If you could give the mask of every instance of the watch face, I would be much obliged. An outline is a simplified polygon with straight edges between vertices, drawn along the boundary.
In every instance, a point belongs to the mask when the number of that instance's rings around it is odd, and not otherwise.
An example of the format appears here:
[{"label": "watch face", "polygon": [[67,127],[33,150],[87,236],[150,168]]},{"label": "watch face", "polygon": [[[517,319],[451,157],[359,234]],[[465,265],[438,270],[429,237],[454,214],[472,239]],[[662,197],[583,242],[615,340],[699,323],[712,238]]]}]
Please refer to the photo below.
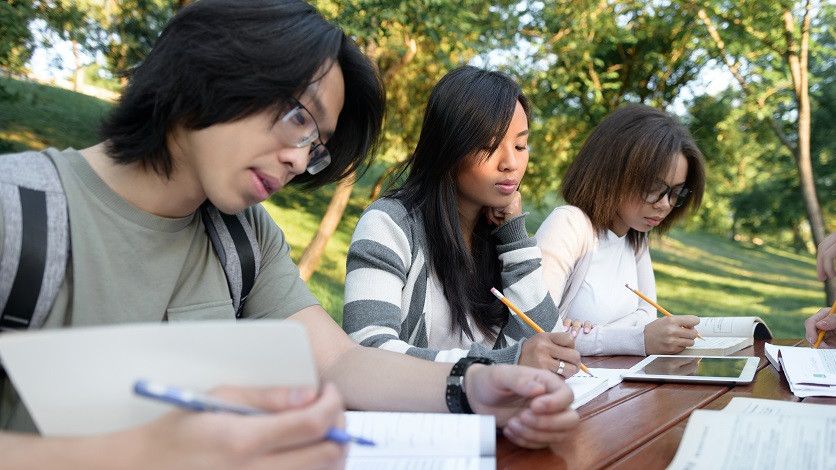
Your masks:
[{"label": "watch face", "polygon": [[461,387],[463,386],[464,378],[463,376],[452,376],[452,375],[447,377],[447,385],[450,386],[456,386]]}]

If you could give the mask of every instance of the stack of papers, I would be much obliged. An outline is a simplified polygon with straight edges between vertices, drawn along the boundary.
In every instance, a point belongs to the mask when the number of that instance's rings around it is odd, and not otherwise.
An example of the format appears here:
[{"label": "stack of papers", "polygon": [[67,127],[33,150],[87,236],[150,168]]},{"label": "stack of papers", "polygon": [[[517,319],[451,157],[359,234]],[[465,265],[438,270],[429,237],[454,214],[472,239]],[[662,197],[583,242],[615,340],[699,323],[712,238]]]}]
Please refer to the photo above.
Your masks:
[{"label": "stack of papers", "polygon": [[798,397],[821,396],[836,397],[836,350],[828,349],[814,349],[803,347],[777,346],[765,343],[765,355],[772,365],[778,370],[784,372],[792,392]]},{"label": "stack of papers", "polygon": [[569,385],[574,394],[574,400],[571,405],[572,409],[576,409],[590,401],[610,388],[622,382],[622,376],[628,369],[617,369],[589,368],[594,377],[583,372],[579,372],[565,381]]},{"label": "stack of papers", "polygon": [[735,397],[722,411],[697,410],[692,413],[676,454],[668,470],[760,469],[765,468],[831,469],[836,467],[836,458],[833,453],[833,431],[836,427],[836,406]]}]

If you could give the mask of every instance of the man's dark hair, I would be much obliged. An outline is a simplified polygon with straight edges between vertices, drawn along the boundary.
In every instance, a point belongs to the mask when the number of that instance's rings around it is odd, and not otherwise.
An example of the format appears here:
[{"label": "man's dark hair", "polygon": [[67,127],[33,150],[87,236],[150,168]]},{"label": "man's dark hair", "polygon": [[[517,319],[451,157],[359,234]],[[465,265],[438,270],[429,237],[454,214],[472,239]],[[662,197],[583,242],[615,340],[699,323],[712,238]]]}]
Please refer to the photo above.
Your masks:
[{"label": "man's dark hair", "polygon": [[352,40],[337,27],[324,19],[315,8],[301,0],[198,0],[177,13],[167,25],[145,60],[134,69],[118,104],[104,122],[101,131],[110,157],[122,164],[139,163],[169,177],[174,163],[166,143],[167,134],[177,126],[197,130],[247,117],[266,110],[280,111],[323,75],[329,63],[340,64],[345,82],[345,102],[334,134],[327,143],[333,161],[321,173],[299,175],[292,181],[309,186],[317,186],[336,181],[368,163],[381,129],[385,102],[383,86],[373,66]]}]

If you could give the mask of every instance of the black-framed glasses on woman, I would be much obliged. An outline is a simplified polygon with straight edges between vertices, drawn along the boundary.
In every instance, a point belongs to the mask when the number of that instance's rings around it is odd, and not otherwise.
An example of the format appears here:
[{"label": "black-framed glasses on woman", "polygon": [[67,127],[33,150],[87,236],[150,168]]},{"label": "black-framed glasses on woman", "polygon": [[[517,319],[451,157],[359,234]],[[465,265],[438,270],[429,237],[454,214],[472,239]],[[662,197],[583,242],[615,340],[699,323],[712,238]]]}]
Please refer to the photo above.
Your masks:
[{"label": "black-framed glasses on woman", "polygon": [[655,204],[660,201],[663,197],[667,196],[669,202],[672,207],[681,207],[686,201],[691,193],[690,189],[683,186],[679,186],[671,187],[664,183],[657,182],[650,191],[645,192],[643,196],[644,201],[649,204]]},{"label": "black-framed glasses on woman", "polygon": [[310,146],[309,159],[307,166],[307,172],[313,175],[325,169],[331,162],[331,156],[326,146],[322,143],[317,122],[308,109],[297,100],[293,100],[291,108],[281,116],[277,124],[279,133],[285,144],[298,148]]}]

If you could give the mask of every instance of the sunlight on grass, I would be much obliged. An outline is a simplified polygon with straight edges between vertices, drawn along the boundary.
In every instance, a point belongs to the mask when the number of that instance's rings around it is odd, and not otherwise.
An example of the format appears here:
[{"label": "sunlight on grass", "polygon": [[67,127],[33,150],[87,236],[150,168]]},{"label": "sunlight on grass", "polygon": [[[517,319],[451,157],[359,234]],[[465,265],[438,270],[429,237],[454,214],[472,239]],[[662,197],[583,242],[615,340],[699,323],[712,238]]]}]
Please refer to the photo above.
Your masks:
[{"label": "sunlight on grass", "polygon": [[48,145],[45,141],[29,129],[19,129],[17,125],[10,128],[0,131],[0,141],[4,141],[8,142],[11,148],[26,149],[34,149],[47,147]]},{"label": "sunlight on grass", "polygon": [[824,302],[822,286],[815,278],[815,263],[813,258],[770,247],[748,247],[715,236],[684,232],[674,232],[671,236],[652,242],[652,253],[659,302],[674,313],[693,314],[704,316],[761,316],[778,337],[803,337],[803,319],[817,311]]}]

